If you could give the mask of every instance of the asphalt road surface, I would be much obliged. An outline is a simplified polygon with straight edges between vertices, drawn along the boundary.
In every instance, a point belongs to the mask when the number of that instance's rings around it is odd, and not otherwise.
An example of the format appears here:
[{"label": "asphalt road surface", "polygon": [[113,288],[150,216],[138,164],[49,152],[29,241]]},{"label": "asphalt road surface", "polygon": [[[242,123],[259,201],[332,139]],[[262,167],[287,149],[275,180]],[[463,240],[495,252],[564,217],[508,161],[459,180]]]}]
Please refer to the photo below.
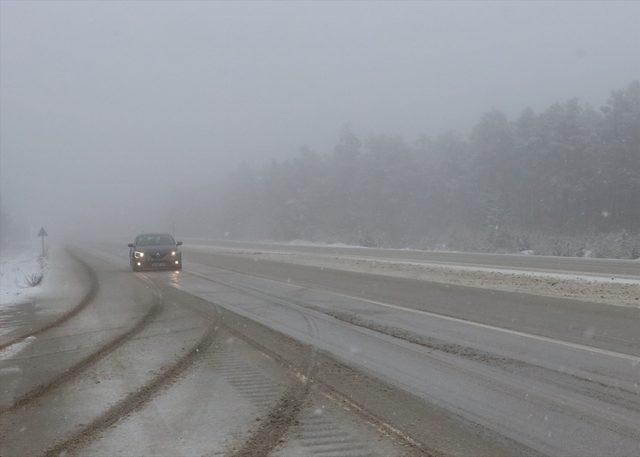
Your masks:
[{"label": "asphalt road surface", "polygon": [[[120,455],[435,456],[640,456],[640,308],[624,307],[337,270],[186,249],[183,272],[129,273],[125,247],[106,243],[73,250],[94,274],[98,293],[80,312],[36,337],[25,351],[6,353],[0,359],[0,375],[5,387],[0,408],[0,455]],[[366,250],[365,256],[404,256],[413,260],[590,273],[635,276],[634,263],[516,256],[490,256],[406,251]],[[317,251],[327,248],[293,247]]]},{"label": "asphalt road surface", "polygon": [[192,238],[192,242],[224,247],[243,249],[275,250],[279,251],[360,257],[453,265],[537,271],[587,274],[603,276],[611,276],[640,278],[640,260],[586,258],[526,255],[424,251],[416,250],[321,246],[229,241]]}]

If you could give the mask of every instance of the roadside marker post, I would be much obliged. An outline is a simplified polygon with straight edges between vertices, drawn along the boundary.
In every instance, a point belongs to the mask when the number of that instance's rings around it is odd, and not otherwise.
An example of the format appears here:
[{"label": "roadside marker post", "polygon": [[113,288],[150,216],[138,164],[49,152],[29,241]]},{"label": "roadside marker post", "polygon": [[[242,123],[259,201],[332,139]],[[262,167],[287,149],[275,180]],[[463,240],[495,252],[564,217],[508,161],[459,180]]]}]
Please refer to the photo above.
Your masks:
[{"label": "roadside marker post", "polygon": [[45,257],[45,237],[49,235],[48,234],[44,228],[45,227],[41,227],[41,228],[39,231],[37,236],[41,238],[42,253],[41,256],[44,257]]}]

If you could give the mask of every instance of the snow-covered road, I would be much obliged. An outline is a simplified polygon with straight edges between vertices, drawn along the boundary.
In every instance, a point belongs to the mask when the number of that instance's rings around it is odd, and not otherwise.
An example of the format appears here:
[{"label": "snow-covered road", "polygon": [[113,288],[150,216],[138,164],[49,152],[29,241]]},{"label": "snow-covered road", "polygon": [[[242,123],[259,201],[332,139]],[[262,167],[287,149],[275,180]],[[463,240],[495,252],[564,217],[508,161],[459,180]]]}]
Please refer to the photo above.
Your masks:
[{"label": "snow-covered road", "polygon": [[175,455],[282,456],[423,456],[437,454],[457,456],[630,456],[640,452],[640,342],[637,332],[638,308],[456,285],[369,272],[331,268],[316,255],[305,254],[305,264],[286,256],[186,247],[183,272],[130,273],[126,246],[107,243],[72,250],[94,274],[98,291],[79,312],[38,334],[10,344],[0,366],[3,385],[0,419],[1,455]]}]

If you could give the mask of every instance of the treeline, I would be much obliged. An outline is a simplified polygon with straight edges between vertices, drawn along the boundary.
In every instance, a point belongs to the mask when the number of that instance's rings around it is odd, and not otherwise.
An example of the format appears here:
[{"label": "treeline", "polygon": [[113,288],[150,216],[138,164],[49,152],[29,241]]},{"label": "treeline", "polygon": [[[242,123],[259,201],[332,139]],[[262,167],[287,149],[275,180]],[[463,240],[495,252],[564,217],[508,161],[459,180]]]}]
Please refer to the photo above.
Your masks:
[{"label": "treeline", "polygon": [[623,257],[639,257],[640,207],[640,82],[634,82],[624,89],[613,92],[605,106],[597,110],[575,100],[554,104],[540,114],[526,108],[517,119],[509,119],[499,111],[486,112],[469,135],[452,132],[410,143],[396,136],[373,136],[363,141],[347,128],[343,130],[333,153],[322,154],[306,149],[288,160],[273,162],[260,168],[243,166],[232,175],[217,194],[212,230],[216,235],[239,239],[303,240],[381,246],[507,251],[535,250],[539,253],[562,255],[613,255]]}]

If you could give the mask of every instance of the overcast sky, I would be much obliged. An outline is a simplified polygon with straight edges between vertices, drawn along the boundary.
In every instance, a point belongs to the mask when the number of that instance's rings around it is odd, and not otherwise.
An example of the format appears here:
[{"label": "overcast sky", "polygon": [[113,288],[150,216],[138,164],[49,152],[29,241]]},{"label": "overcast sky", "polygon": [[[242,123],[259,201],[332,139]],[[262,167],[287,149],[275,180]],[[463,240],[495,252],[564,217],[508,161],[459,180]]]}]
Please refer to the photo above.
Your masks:
[{"label": "overcast sky", "polygon": [[401,134],[409,140],[451,128],[468,130],[483,112],[495,107],[513,116],[527,105],[539,110],[554,102],[577,97],[599,107],[611,92],[640,77],[640,2],[536,3],[407,3],[327,2],[321,3],[121,2],[15,2],[1,1],[0,134],[2,205],[8,212],[32,226],[47,224],[61,228],[90,229],[107,214],[115,224],[150,204],[151,212],[164,211],[160,199],[190,183],[215,179],[242,160],[253,162],[285,156],[304,144],[318,150],[330,150],[342,125],[349,123],[360,136],[375,133]]}]

